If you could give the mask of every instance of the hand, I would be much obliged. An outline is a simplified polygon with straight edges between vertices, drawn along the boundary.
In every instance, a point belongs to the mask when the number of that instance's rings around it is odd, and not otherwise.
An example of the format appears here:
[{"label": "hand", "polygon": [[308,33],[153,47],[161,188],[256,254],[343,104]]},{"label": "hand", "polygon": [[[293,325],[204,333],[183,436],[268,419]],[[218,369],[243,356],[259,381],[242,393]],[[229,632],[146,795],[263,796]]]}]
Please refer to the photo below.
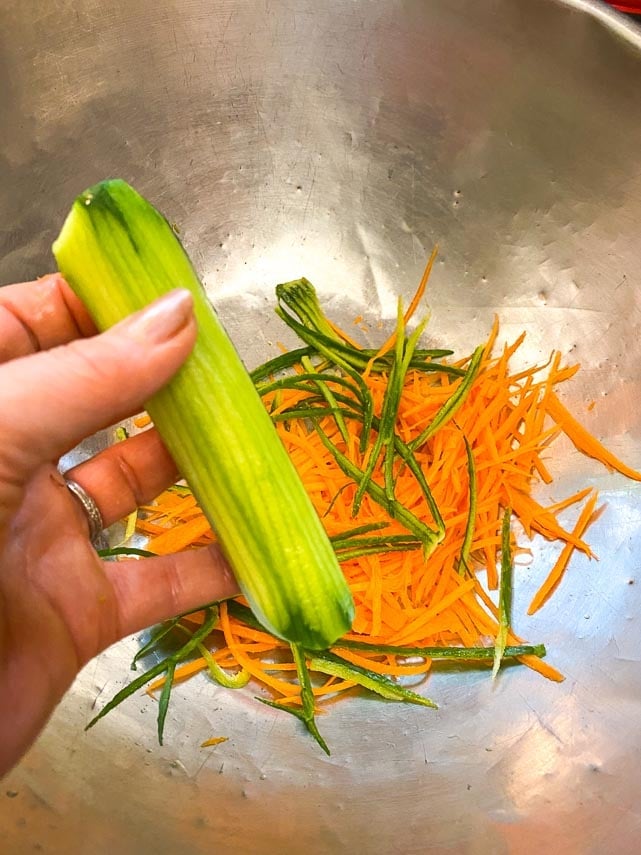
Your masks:
[{"label": "hand", "polygon": [[[13,765],[32,742],[84,663],[120,638],[206,602],[238,593],[235,581],[217,547],[150,559],[102,562],[89,541],[87,518],[78,499],[69,491],[55,463],[85,437],[142,409],[145,401],[173,375],[190,352],[197,335],[190,293],[177,290],[99,336],[84,308],[61,277],[55,274],[34,282],[0,288],[0,775]],[[154,429],[117,444],[67,473],[94,499],[107,526],[154,498],[178,477],[174,464]]]}]

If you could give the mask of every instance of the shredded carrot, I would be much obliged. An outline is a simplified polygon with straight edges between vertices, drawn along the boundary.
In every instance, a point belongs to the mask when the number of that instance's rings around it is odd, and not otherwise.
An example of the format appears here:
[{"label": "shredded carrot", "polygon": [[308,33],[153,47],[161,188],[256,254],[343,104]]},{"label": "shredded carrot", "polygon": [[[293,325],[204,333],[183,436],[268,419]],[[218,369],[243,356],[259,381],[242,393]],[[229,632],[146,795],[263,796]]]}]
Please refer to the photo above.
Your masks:
[{"label": "shredded carrot", "polygon": [[328,319],[328,323],[335,333],[345,342],[353,347],[357,349],[361,349],[361,345],[354,341],[347,333],[334,323]]},{"label": "shredded carrot", "polygon": [[599,461],[609,468],[619,472],[632,480],[641,481],[641,473],[629,467],[608,450],[579,423],[563,405],[554,393],[550,393],[547,403],[547,410],[552,419],[557,423],[579,451]]},{"label": "shredded carrot", "polygon": [[213,737],[208,739],[201,743],[201,748],[211,747],[228,741],[229,737]]},{"label": "shredded carrot", "polygon": [[548,679],[555,682],[562,682],[565,678],[558,670],[548,663],[536,656],[525,655],[520,657],[519,656],[519,661],[526,665]]},{"label": "shredded carrot", "polygon": [[[584,536],[596,517],[597,492],[587,487],[546,506],[533,496],[537,483],[553,481],[544,459],[553,440],[563,431],[581,452],[637,481],[641,474],[622,463],[580,425],[558,399],[554,388],[572,378],[579,366],[563,366],[556,351],[547,362],[511,372],[510,361],[523,343],[524,334],[495,354],[500,325],[496,316],[474,381],[456,413],[415,450],[415,459],[428,484],[446,527],[442,542],[425,558],[420,548],[338,557],[354,598],[356,616],[344,641],[410,648],[492,646],[499,624],[499,613],[491,592],[497,588],[502,516],[508,506],[529,539],[542,536],[562,545],[559,557],[534,597],[528,613],[538,610],[560,584],[576,549],[594,558]],[[386,538],[407,535],[409,531],[366,493],[356,519],[352,515],[357,485],[346,475],[307,418],[275,422],[280,435],[331,538],[359,526],[381,524]],[[240,621],[223,602],[216,632],[208,643],[218,664],[232,671],[244,668],[278,704],[301,706],[301,694],[288,644]],[[141,512],[138,528],[149,537],[149,550],[164,553],[211,543],[215,538],[192,495],[169,490]],[[406,373],[394,431],[407,443],[423,432],[464,381],[458,374],[410,369]],[[432,657],[411,657],[341,646],[340,640],[333,651],[347,663],[393,679],[430,674],[435,668]],[[395,467],[394,500],[429,526],[435,524],[431,509],[408,465]],[[318,423],[329,440],[357,467],[364,470],[372,450],[359,450],[362,422],[346,418],[347,443],[331,416],[319,416]],[[392,334],[362,373],[379,416],[385,397],[389,377],[371,370],[375,358],[387,354],[397,342]],[[355,681],[314,674],[313,696],[320,708],[354,688]],[[282,388],[265,396],[265,405],[274,416],[304,404],[306,394],[299,389]],[[521,655],[518,661],[555,682],[564,676],[537,655]],[[434,250],[404,318],[409,321],[422,298],[436,254]],[[174,679],[185,679],[207,667],[204,658],[179,665]],[[559,523],[559,513],[584,501],[572,531]],[[470,480],[466,441],[469,445],[476,481],[475,516],[470,522]],[[373,483],[384,484],[383,460],[374,469]],[[448,363],[465,371],[471,362],[469,357]],[[514,543],[513,556],[529,552],[524,544]],[[507,644],[523,643],[510,631]],[[347,334],[332,326],[345,342],[352,343]],[[460,560],[466,537],[467,560]],[[149,689],[156,690],[164,684],[160,678]],[[186,618],[202,622],[202,614]],[[203,744],[217,744],[218,737]]]},{"label": "shredded carrot", "polygon": [[[404,314],[404,323],[406,324],[414,314],[424,294],[429,278],[432,269],[438,253],[438,247],[435,246],[427,263],[418,287],[407,309]],[[365,376],[369,376],[374,361],[388,353],[394,346],[396,342],[396,332],[394,332],[379,349],[375,355],[370,360],[365,370]]]},{"label": "shredded carrot", "polygon": [[139,415],[133,419],[134,426],[138,428],[143,428],[148,426],[151,422],[151,417],[146,413]]},{"label": "shredded carrot", "polygon": [[[532,616],[547,600],[560,581],[576,546],[569,541],[565,546],[546,579],[534,597],[527,613]],[[582,510],[572,533],[575,537],[581,537],[593,518],[594,511],[598,496],[593,492]]]}]

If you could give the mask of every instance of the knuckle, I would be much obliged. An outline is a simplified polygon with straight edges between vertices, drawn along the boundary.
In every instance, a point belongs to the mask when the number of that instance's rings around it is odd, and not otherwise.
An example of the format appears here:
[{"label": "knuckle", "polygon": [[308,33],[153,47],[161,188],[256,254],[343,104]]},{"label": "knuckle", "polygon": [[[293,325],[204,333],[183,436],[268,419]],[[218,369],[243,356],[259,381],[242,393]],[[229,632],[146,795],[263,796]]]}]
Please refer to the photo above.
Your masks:
[{"label": "knuckle", "polygon": [[75,340],[61,347],[59,355],[64,370],[72,373],[74,377],[83,383],[92,385],[106,382],[113,379],[114,369],[119,361],[119,355],[117,351],[108,354],[103,346],[96,346],[96,340],[86,341],[79,341]]},{"label": "knuckle", "polygon": [[119,480],[123,483],[123,487],[128,491],[131,505],[137,507],[145,501],[144,488],[139,473],[126,454],[118,449],[115,462],[120,476]]},{"label": "knuckle", "polygon": [[185,590],[176,554],[165,556],[163,584],[167,593],[167,599],[171,610],[171,614],[177,614],[184,610]]}]

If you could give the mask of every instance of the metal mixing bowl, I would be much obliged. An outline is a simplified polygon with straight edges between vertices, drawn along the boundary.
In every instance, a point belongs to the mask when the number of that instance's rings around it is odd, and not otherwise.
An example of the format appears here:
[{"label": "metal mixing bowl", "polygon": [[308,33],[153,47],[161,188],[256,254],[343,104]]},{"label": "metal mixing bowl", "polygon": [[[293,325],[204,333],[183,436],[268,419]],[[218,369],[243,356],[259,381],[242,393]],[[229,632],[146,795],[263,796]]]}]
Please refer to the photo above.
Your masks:
[{"label": "metal mixing bowl", "polygon": [[[629,21],[588,0],[445,0],[237,2],[230,0],[4,0],[0,14],[0,282],[30,278],[52,268],[49,247],[75,194],[98,179],[115,175],[130,180],[176,223],[230,332],[250,365],[271,356],[283,330],[272,312],[274,283],[302,275],[312,279],[337,318],[364,315],[377,339],[376,319],[394,315],[396,294],[410,294],[435,241],[442,250],[430,285],[431,341],[467,352],[485,336],[497,311],[505,339],[526,328],[528,360],[559,348],[584,367],[563,395],[589,428],[632,465],[641,467],[641,357],[639,268],[641,208],[641,32]],[[519,569],[515,607],[517,632],[548,645],[550,659],[568,678],[554,685],[523,669],[508,669],[494,686],[485,672],[439,671],[429,682],[438,713],[359,697],[335,708],[321,723],[334,754],[327,759],[291,718],[257,706],[250,692],[230,693],[199,679],[176,690],[162,750],[155,745],[154,703],[143,696],[129,701],[87,734],[82,731],[93,710],[127,680],[133,638],[88,664],[36,746],[2,785],[0,811],[4,852],[237,853],[623,853],[639,851],[641,775],[641,512],[639,488],[560,445],[551,457],[558,497],[580,484],[595,484],[609,507],[590,534],[599,563],[576,556],[554,600],[534,618],[523,618],[525,606],[555,553],[537,540],[531,566]],[[212,734],[228,734],[230,742],[204,752],[198,744]]]}]

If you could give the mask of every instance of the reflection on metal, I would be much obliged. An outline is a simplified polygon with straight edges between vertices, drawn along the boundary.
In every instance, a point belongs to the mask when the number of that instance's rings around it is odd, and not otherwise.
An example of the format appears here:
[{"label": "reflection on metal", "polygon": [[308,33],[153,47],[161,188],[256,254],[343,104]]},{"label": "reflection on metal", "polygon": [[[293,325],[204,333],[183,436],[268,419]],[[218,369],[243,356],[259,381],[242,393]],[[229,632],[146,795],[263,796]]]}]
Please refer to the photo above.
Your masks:
[{"label": "reflection on metal", "polygon": [[[49,245],[74,194],[102,177],[119,175],[133,182],[175,221],[230,332],[250,365],[269,357],[284,334],[272,311],[274,283],[304,274],[315,282],[334,315],[370,321],[372,341],[384,336],[374,321],[393,318],[396,293],[412,291],[434,242],[442,248],[430,287],[430,341],[467,352],[485,336],[497,311],[505,338],[527,329],[529,359],[559,348],[585,367],[564,394],[585,423],[633,465],[641,466],[639,227],[641,220],[641,38],[635,26],[593,2],[451,1],[234,3],[223,0],[64,0],[39,5],[5,0],[0,35],[0,281],[28,278],[52,268]],[[155,745],[154,702],[141,695],[84,735],[91,712],[127,680],[133,639],[118,645],[87,666],[42,737],[0,792],[3,851],[119,852],[314,852],[412,853],[633,852],[641,830],[637,799],[641,783],[641,506],[639,489],[559,445],[549,464],[559,478],[550,492],[557,499],[583,482],[597,485],[609,507],[591,533],[599,563],[576,557],[555,599],[532,620],[520,616],[555,552],[536,540],[531,565],[518,571],[515,608],[521,635],[548,644],[551,661],[568,676],[559,687],[521,669],[508,669],[494,687],[485,673],[438,672],[428,690],[442,704],[438,713],[359,698],[333,709],[322,725],[334,754],[325,758],[291,718],[257,706],[250,692],[227,692],[199,679],[176,691],[162,750]],[[200,741],[216,734],[231,738],[215,749],[199,749]]]}]

